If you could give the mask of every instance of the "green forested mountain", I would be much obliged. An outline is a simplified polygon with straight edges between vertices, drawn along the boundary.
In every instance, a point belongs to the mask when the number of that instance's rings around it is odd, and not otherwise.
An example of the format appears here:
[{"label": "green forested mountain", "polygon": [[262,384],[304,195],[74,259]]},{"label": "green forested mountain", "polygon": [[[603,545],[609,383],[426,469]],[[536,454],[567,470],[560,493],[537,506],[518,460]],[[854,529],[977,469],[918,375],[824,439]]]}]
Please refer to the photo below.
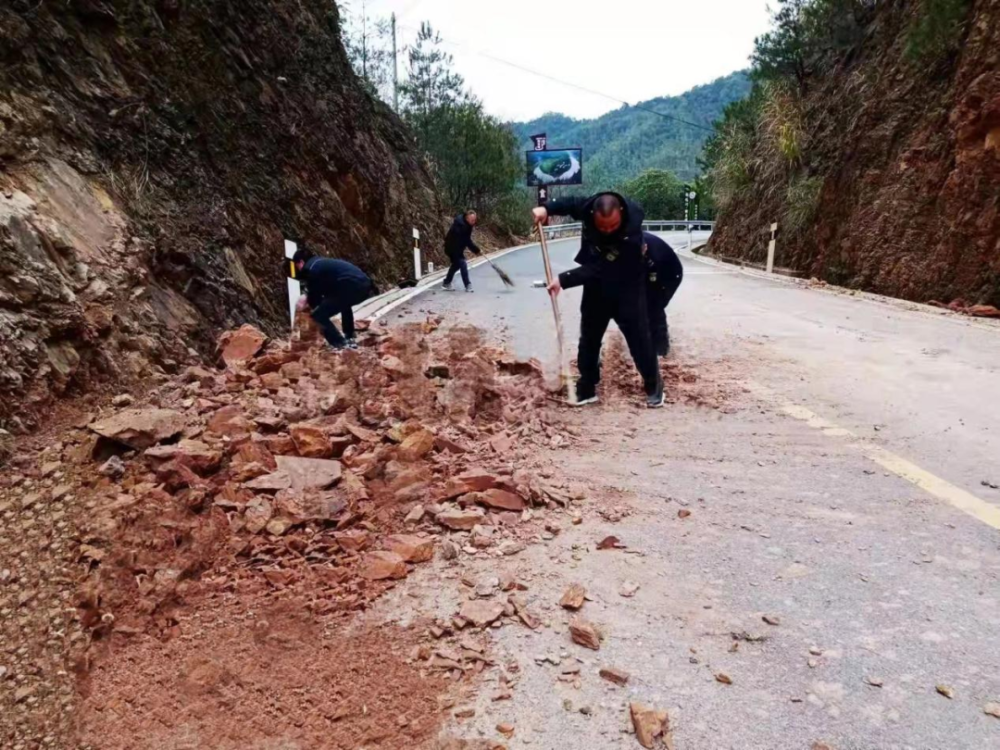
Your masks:
[{"label": "green forested mountain", "polygon": [[711,133],[643,110],[648,109],[710,128],[713,122],[720,118],[726,105],[747,95],[751,87],[745,71],[739,71],[674,97],[661,97],[633,106],[625,106],[594,119],[576,120],[561,114],[549,113],[529,122],[513,124],[515,133],[524,143],[526,149],[532,147],[528,136],[545,131],[550,147],[581,146],[584,150],[584,179],[588,190],[609,187],[651,168],[668,170],[683,180],[693,179],[698,173],[697,159],[701,154],[703,143]]}]

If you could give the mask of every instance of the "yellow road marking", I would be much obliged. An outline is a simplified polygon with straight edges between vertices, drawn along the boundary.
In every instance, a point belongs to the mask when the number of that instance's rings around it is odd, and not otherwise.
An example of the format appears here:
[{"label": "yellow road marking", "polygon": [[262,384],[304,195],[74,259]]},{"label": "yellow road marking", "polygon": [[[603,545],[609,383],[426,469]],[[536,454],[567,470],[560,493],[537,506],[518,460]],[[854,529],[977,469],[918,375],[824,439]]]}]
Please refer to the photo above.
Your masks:
[{"label": "yellow road marking", "polygon": [[[996,529],[1000,529],[1000,508],[991,504],[960,488],[884,448],[867,443],[849,430],[841,428],[803,406],[791,403],[783,403],[780,408],[785,413],[832,437],[848,438],[852,446],[858,449],[867,457],[885,469],[978,520]],[[756,385],[753,390],[774,396],[768,389]]]}]

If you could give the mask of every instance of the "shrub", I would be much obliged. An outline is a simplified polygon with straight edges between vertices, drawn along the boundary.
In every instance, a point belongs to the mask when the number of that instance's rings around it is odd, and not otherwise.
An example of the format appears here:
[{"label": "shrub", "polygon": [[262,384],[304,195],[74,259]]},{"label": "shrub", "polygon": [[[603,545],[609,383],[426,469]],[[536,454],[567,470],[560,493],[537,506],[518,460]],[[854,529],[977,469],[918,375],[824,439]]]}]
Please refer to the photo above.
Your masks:
[{"label": "shrub", "polygon": [[801,229],[809,224],[814,217],[819,206],[820,198],[823,185],[823,178],[816,176],[811,177],[801,176],[792,179],[787,190],[784,220],[787,228],[793,231]]},{"label": "shrub", "polygon": [[919,62],[942,58],[958,48],[967,20],[972,0],[921,0],[920,8],[909,30],[906,51],[907,55],[911,60]]}]

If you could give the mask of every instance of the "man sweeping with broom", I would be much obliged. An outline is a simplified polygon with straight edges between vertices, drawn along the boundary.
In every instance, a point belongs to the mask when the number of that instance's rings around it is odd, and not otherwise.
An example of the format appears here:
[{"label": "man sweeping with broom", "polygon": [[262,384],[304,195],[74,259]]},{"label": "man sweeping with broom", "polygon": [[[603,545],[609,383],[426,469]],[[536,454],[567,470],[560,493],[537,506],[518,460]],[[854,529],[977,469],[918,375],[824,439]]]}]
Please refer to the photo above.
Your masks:
[{"label": "man sweeping with broom", "polygon": [[472,238],[473,231],[478,221],[477,213],[472,210],[468,210],[455,218],[445,238],[445,253],[451,263],[443,284],[443,290],[448,291],[454,291],[453,282],[455,274],[460,272],[466,292],[473,292],[464,251],[467,249],[477,256],[483,254]]},{"label": "man sweeping with broom", "polygon": [[576,406],[598,402],[596,387],[600,381],[600,353],[604,334],[611,320],[616,322],[625,339],[644,386],[647,408],[658,408],[664,404],[663,384],[651,338],[646,301],[646,265],[643,253],[642,208],[616,193],[606,192],[587,198],[564,198],[533,209],[533,216],[540,229],[550,215],[567,215],[582,223],[581,249],[574,260],[581,265],[554,278],[548,287],[550,294],[558,295],[562,289],[583,286],[578,364],[580,377],[576,385]]}]

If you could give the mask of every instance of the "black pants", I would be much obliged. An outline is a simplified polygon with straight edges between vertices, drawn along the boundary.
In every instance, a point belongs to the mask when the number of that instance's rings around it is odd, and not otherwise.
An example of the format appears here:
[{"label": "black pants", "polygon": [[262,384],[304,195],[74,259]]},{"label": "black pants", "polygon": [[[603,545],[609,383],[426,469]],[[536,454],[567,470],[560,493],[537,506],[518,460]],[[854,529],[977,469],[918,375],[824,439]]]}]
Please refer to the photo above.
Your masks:
[{"label": "black pants", "polygon": [[443,284],[450,285],[456,273],[460,272],[462,280],[465,286],[469,287],[471,283],[469,278],[467,262],[463,254],[455,257],[449,256],[451,263]]},{"label": "black pants", "polygon": [[681,283],[683,274],[667,281],[666,285],[650,284],[647,289],[647,305],[651,339],[655,350],[658,354],[665,355],[669,350],[669,334],[666,309]]},{"label": "black pants", "polygon": [[[327,342],[332,346],[339,348],[345,344],[345,337],[351,339],[355,337],[355,324],[352,306],[359,304],[368,298],[371,292],[371,286],[365,287],[360,286],[341,289],[336,297],[324,298],[318,306],[312,309],[311,315],[320,327]],[[343,328],[343,336],[331,319],[339,313]]]},{"label": "black pants", "polygon": [[647,392],[652,392],[656,386],[659,374],[657,358],[652,345],[644,286],[616,294],[604,290],[598,285],[588,284],[584,286],[581,306],[581,327],[578,354],[578,364],[581,382],[585,386],[594,387],[600,380],[600,354],[604,335],[611,320],[615,321],[624,336],[634,362]]}]

